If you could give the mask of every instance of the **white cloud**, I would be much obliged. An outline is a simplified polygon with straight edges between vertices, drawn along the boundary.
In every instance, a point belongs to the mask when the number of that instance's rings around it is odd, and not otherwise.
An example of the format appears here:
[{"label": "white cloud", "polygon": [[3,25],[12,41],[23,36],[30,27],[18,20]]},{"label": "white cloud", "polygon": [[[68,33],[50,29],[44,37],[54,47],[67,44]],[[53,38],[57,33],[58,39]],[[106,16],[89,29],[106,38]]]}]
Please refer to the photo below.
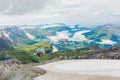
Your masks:
[{"label": "white cloud", "polygon": [[0,14],[1,12],[0,19],[0,23],[3,24],[30,24],[47,23],[56,23],[61,22],[71,24],[81,23],[86,24],[96,24],[113,23],[118,23],[120,18],[120,0],[33,0],[0,0]]}]

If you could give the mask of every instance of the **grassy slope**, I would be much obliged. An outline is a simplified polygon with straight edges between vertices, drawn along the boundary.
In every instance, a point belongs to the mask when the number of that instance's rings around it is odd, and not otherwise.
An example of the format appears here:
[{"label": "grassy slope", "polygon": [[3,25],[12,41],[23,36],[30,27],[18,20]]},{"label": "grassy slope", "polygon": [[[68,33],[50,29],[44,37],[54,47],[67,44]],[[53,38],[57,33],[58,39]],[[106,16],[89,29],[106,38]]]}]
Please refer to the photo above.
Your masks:
[{"label": "grassy slope", "polygon": [[[46,51],[49,51],[51,49],[51,45],[48,43],[39,43],[34,45],[18,48],[17,48],[14,50],[8,51],[6,54],[11,58],[16,58],[23,62],[24,63],[38,62],[50,60],[56,59],[60,59],[58,58],[62,55],[63,56],[65,56],[65,51],[58,52],[49,54],[46,54],[40,57],[36,56],[38,55],[33,55],[33,53],[35,53],[37,48],[40,47],[45,48]],[[89,48],[80,48],[82,49],[72,50],[66,51],[66,56],[69,58],[67,59],[71,59],[77,56],[85,54],[87,54],[92,50]]]},{"label": "grassy slope", "polygon": [[7,54],[10,58],[16,58],[23,62],[24,63],[37,62],[43,61],[44,60],[48,60],[49,58],[48,54],[43,55],[45,56],[39,57],[33,54],[35,53],[37,48],[40,47],[44,48],[45,50],[46,51],[51,50],[50,44],[48,43],[39,43],[37,44],[36,44],[29,46],[18,48],[17,48],[14,50],[8,51]]},{"label": "grassy slope", "polygon": [[29,52],[35,52],[37,48],[41,47],[45,49],[45,51],[50,50],[51,49],[51,45],[47,42],[43,43],[38,43],[36,44],[23,47],[17,48],[19,50],[23,50]]}]

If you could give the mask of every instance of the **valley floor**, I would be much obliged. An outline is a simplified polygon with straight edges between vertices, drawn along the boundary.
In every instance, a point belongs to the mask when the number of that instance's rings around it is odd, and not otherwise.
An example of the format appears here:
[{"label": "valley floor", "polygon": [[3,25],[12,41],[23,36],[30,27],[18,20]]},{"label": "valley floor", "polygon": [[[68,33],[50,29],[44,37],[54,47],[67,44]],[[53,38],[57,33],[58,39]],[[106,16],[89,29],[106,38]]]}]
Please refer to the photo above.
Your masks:
[{"label": "valley floor", "polygon": [[120,61],[118,60],[61,60],[63,61],[58,61],[38,66],[36,66],[46,70],[47,71],[46,74],[43,75],[36,78],[34,79],[37,80],[120,80]]}]

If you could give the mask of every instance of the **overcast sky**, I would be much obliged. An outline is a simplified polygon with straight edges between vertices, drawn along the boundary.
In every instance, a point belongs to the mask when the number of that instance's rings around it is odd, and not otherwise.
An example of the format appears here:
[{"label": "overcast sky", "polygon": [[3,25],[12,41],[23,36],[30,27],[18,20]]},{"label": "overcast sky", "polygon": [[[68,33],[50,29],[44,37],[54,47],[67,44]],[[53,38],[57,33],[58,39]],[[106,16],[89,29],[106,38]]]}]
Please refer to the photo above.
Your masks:
[{"label": "overcast sky", "polygon": [[58,23],[75,24],[82,24],[91,25],[98,24],[111,23],[120,24],[120,0],[0,0],[0,24],[7,24],[5,25],[12,24],[37,24],[54,23]]}]

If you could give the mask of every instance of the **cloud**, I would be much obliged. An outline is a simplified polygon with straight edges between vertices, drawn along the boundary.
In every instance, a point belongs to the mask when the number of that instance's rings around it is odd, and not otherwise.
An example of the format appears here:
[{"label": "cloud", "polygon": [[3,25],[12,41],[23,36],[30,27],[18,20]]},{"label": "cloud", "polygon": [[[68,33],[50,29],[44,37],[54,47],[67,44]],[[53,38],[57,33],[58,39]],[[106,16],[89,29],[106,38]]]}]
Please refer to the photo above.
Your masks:
[{"label": "cloud", "polygon": [[31,13],[38,10],[38,11],[42,11],[45,7],[51,3],[51,1],[49,0],[33,0],[35,1],[31,0],[0,0],[0,12],[4,13],[2,14],[11,15],[21,15]]},{"label": "cloud", "polygon": [[120,15],[120,0],[0,0],[0,18],[1,16],[0,22],[3,23],[12,23],[27,24],[34,23],[32,24],[45,23],[56,23],[61,22],[71,24],[77,24],[81,23],[86,24],[94,24],[115,23],[119,23]]}]

